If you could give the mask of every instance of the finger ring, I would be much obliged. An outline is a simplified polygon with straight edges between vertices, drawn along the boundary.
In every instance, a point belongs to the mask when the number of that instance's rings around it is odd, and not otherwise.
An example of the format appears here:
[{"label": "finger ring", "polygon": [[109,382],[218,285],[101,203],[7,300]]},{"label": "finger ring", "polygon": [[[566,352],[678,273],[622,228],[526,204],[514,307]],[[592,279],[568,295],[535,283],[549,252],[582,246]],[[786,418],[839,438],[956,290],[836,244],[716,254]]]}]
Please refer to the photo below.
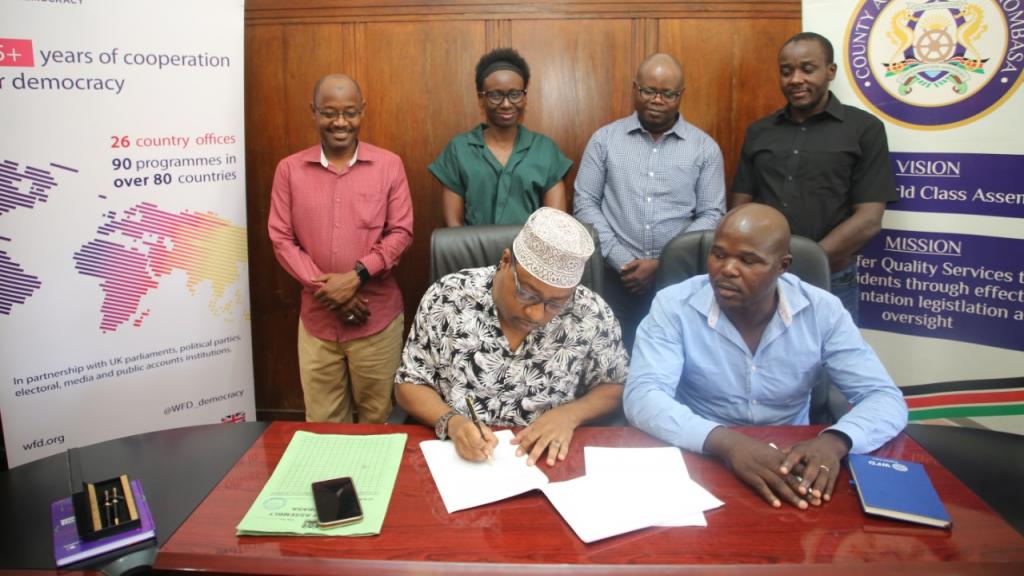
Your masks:
[{"label": "finger ring", "polygon": [[830,468],[825,465],[821,464],[820,463],[819,468],[824,470],[825,472],[830,474]]},{"label": "finger ring", "polygon": [[560,441],[556,440],[555,440],[550,443],[554,446],[557,447],[560,445]]},{"label": "finger ring", "polygon": [[355,316],[353,314],[349,314],[346,318],[347,321],[351,321],[350,322],[355,320]]}]

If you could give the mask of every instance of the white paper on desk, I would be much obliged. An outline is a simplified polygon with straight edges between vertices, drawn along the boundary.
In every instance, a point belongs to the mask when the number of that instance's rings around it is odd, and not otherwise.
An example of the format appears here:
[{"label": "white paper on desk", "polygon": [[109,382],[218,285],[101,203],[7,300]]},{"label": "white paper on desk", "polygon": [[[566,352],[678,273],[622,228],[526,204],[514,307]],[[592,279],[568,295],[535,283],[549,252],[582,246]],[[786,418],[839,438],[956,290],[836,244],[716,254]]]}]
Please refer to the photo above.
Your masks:
[{"label": "white paper on desk", "polygon": [[588,475],[567,481],[548,484],[541,489],[566,522],[583,542],[587,543],[653,526],[665,515],[660,505],[653,505],[631,486],[621,484],[612,477]]},{"label": "white paper on desk", "polygon": [[683,458],[678,448],[672,447],[638,448],[613,448],[588,446],[584,448],[586,475],[611,479],[625,486],[634,486],[645,505],[659,506],[663,517],[652,524],[659,526],[707,526],[703,512],[725,504],[690,478]]},{"label": "white paper on desk", "polygon": [[518,458],[515,454],[517,447],[510,443],[515,436],[509,429],[494,433],[498,440],[491,462],[468,462],[457,454],[453,441],[433,440],[421,442],[420,446],[448,513],[502,500],[546,485],[549,481],[546,475],[534,466],[527,466],[526,454]]}]

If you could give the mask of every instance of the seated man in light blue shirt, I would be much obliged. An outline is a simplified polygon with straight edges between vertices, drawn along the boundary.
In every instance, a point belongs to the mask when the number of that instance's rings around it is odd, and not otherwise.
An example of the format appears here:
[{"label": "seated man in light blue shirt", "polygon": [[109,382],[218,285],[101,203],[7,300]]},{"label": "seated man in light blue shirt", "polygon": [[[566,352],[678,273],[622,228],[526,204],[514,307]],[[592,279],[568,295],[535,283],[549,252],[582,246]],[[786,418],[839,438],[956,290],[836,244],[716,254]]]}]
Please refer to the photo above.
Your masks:
[{"label": "seated man in light blue shirt", "polygon": [[[788,253],[790,234],[785,216],[767,205],[746,204],[728,213],[717,229],[708,259],[708,273],[661,290],[638,330],[624,396],[625,414],[635,426],[661,439],[689,450],[717,455],[772,506],[779,507],[782,499],[802,509],[830,499],[842,460],[849,453],[871,452],[899,433],[907,423],[907,406],[900,392],[837,298],[786,273],[792,258]],[[780,449],[742,434],[729,426],[799,425],[808,423],[810,393],[824,371],[855,406],[840,420],[813,439]]]}]

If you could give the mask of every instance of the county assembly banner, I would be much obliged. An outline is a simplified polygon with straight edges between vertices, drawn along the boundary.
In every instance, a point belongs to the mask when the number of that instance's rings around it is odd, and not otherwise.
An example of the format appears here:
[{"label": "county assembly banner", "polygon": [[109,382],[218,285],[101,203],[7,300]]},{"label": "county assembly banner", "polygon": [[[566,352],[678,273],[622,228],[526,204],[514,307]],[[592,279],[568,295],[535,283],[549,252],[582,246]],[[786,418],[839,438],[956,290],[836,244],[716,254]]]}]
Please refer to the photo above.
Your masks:
[{"label": "county assembly banner", "polygon": [[833,41],[838,72],[832,88],[843,102],[869,110],[885,122],[900,199],[888,208],[881,233],[863,250],[860,264],[862,329],[907,397],[912,419],[988,428],[1024,434],[1024,135],[1024,92],[1019,90],[1024,66],[1024,7],[1019,0],[878,0],[804,1],[804,29],[821,33]]},{"label": "county assembly banner", "polygon": [[77,446],[152,430],[254,418],[244,185],[243,50],[243,0],[104,0],[52,1],[6,0],[0,8],[0,107],[3,119],[0,158],[0,409],[9,464],[13,466]]}]

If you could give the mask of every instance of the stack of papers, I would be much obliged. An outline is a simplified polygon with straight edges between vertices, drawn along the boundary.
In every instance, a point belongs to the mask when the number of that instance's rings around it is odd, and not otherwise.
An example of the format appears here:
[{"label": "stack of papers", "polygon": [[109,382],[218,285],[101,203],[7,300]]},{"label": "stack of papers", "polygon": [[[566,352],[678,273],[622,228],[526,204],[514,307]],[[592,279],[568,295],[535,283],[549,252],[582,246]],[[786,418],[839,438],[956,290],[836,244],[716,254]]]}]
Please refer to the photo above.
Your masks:
[{"label": "stack of papers", "polygon": [[552,484],[537,467],[526,466],[527,456],[517,457],[510,441],[514,437],[511,431],[505,430],[495,434],[499,442],[492,462],[474,463],[463,460],[457,455],[453,442],[423,441],[420,446],[442,498],[449,513],[497,501],[535,489],[543,492],[581,540],[588,543],[651,526],[707,526],[703,512],[724,504],[690,478],[679,448],[616,448],[584,447],[586,475],[572,480]]},{"label": "stack of papers", "polygon": [[[236,529],[236,535],[261,535],[284,534],[332,536],[362,536],[379,534],[393,490],[407,438],[407,434],[367,435],[323,435],[297,430],[267,483]],[[352,477],[364,515],[363,520],[354,524],[325,529],[318,527],[311,485],[315,482],[345,476]]]}]

